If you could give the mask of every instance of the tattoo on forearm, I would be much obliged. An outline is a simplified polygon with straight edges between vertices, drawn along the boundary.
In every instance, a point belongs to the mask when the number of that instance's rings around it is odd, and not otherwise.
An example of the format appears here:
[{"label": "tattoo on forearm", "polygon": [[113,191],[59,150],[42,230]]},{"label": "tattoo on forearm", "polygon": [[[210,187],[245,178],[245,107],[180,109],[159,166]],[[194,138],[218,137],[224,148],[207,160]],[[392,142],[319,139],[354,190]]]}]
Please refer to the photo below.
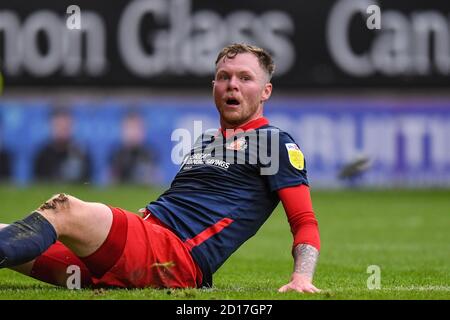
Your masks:
[{"label": "tattoo on forearm", "polygon": [[294,253],[295,263],[294,272],[306,275],[312,279],[314,273],[318,258],[319,254],[318,250],[312,246],[307,244],[301,244],[295,247]]}]

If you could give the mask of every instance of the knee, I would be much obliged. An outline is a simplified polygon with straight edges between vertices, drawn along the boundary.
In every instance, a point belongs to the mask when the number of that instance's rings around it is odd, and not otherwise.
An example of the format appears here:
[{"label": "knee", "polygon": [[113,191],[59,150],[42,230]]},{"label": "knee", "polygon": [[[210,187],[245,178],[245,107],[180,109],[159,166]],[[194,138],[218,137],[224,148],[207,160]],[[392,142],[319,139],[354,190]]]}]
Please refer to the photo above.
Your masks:
[{"label": "knee", "polygon": [[53,196],[48,200],[43,203],[36,211],[37,211],[45,215],[53,215],[58,216],[61,218],[70,216],[74,215],[78,212],[81,212],[84,207],[86,203],[75,197],[62,193]]},{"label": "knee", "polygon": [[71,221],[75,219],[77,212],[80,212],[81,207],[83,203],[82,201],[72,196],[62,193],[53,196],[42,204],[36,211],[40,213],[43,216],[54,226],[57,231],[58,235],[62,235],[66,233],[65,231],[66,227]]}]

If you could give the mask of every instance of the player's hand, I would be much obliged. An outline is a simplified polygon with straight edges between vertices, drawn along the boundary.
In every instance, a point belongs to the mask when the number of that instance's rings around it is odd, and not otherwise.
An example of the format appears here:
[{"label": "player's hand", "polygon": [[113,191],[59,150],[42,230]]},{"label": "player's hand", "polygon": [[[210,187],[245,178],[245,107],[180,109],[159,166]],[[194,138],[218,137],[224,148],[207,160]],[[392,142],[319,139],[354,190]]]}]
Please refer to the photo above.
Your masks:
[{"label": "player's hand", "polygon": [[291,281],[287,284],[281,287],[278,291],[278,292],[282,292],[295,291],[305,293],[316,293],[321,291],[321,290],[315,287],[312,283],[312,279],[305,275],[304,275],[294,272],[291,277]]}]

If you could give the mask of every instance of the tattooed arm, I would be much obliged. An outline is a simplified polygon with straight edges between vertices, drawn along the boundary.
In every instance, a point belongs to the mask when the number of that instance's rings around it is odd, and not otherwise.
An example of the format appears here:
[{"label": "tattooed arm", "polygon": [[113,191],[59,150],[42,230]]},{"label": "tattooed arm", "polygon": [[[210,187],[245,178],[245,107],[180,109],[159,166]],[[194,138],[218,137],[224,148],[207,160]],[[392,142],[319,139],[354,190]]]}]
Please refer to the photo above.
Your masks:
[{"label": "tattooed arm", "polygon": [[299,244],[294,251],[294,255],[295,263],[294,272],[297,273],[302,274],[308,277],[312,280],[317,262],[319,254],[318,250],[312,246],[307,244]]},{"label": "tattooed arm", "polygon": [[292,290],[300,292],[306,292],[311,293],[320,292],[320,290],[313,285],[312,282],[313,277],[319,254],[318,250],[312,246],[307,244],[300,244],[295,247],[294,252],[294,271],[291,277],[290,282],[279,289],[279,292],[284,292]]},{"label": "tattooed arm", "polygon": [[294,238],[292,254],[294,258],[294,271],[288,284],[280,288],[280,292],[292,290],[303,292],[318,292],[319,290],[312,285],[312,281],[319,254],[320,246],[320,237],[318,227],[318,223],[313,210],[308,186],[304,185],[298,185],[300,186],[288,187],[279,190],[278,194],[283,204],[291,229]]}]

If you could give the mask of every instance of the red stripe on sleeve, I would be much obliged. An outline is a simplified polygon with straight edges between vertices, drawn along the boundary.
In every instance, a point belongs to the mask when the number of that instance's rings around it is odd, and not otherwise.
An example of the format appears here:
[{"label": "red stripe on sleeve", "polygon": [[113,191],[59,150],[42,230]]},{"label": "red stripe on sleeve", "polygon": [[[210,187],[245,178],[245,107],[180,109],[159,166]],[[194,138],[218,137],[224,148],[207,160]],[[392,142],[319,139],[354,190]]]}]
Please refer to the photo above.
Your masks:
[{"label": "red stripe on sleeve", "polygon": [[316,218],[313,210],[309,187],[305,185],[299,185],[292,187],[288,187],[278,190],[278,195],[283,204],[294,239],[293,248],[302,243],[312,245],[318,250],[320,250],[320,238],[317,219]]}]

